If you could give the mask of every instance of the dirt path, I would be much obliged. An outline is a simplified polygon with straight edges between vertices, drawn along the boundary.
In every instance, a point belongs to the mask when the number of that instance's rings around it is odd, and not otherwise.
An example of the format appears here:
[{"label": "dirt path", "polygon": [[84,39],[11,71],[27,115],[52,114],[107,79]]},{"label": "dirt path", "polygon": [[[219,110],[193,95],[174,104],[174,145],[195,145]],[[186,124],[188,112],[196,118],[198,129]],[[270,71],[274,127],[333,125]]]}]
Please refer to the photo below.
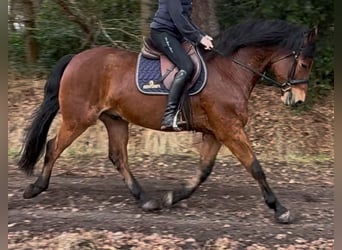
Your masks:
[{"label": "dirt path", "polygon": [[[220,160],[216,165],[214,172],[206,183],[189,199],[171,209],[166,209],[156,213],[147,213],[138,208],[136,203],[121,180],[121,178],[105,159],[82,161],[74,159],[74,168],[68,169],[69,162],[60,162],[51,181],[50,190],[31,200],[21,199],[23,188],[35,179],[26,177],[11,164],[9,172],[9,204],[9,249],[69,249],[67,244],[96,244],[99,249],[153,249],[153,246],[164,246],[156,249],[333,249],[333,165],[329,164],[296,166],[283,163],[264,164],[269,181],[282,203],[290,209],[294,216],[293,224],[281,225],[274,223],[273,212],[266,207],[256,184],[240,165],[227,166],[226,162]],[[193,158],[176,159],[166,156],[156,160],[158,167],[140,162],[132,162],[132,168],[136,176],[147,190],[157,197],[180,184],[192,175],[194,170]],[[181,165],[171,167],[167,164],[171,161]],[[99,169],[95,166],[103,164],[108,166]],[[83,247],[70,249],[88,249]],[[139,158],[140,161],[148,160]]]},{"label": "dirt path", "polygon": [[[279,102],[279,93],[276,87],[257,85],[250,103],[250,120],[246,128],[256,153],[264,167],[270,184],[283,205],[290,209],[294,219],[293,224],[281,225],[274,223],[273,212],[266,207],[257,184],[227,151],[222,151],[211,176],[191,198],[170,209],[165,209],[156,213],[146,213],[139,208],[107,158],[107,136],[103,126],[92,127],[69,148],[57,161],[48,191],[31,200],[23,200],[22,195],[24,188],[36,178],[27,176],[17,170],[16,162],[24,132],[32,112],[42,99],[44,80],[14,80],[9,83],[8,100],[9,115],[8,122],[9,167],[8,178],[8,248],[13,250],[46,249],[56,250],[97,249],[248,249],[333,249],[333,210],[334,198],[333,194],[334,98],[333,92],[322,100],[309,111],[301,113],[286,107]],[[129,159],[132,171],[148,192],[159,198],[167,191],[175,188],[193,175],[197,161],[196,148],[199,142],[197,135],[163,135],[133,127],[130,132]],[[54,135],[58,126],[58,118],[51,128],[49,136]],[[162,156],[167,151],[170,156]]]}]

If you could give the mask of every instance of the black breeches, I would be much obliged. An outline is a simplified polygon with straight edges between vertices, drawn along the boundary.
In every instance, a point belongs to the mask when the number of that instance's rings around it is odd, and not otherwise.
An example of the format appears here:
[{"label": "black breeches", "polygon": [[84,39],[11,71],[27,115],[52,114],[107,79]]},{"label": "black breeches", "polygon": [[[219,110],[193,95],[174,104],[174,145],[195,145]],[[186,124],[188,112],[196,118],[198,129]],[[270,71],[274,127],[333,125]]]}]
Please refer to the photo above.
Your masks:
[{"label": "black breeches", "polygon": [[188,76],[192,75],[194,67],[192,62],[190,58],[186,53],[184,49],[178,39],[166,32],[154,30],[152,28],[151,33],[151,38],[155,47],[168,57],[178,68],[180,70],[185,70],[188,74]]}]

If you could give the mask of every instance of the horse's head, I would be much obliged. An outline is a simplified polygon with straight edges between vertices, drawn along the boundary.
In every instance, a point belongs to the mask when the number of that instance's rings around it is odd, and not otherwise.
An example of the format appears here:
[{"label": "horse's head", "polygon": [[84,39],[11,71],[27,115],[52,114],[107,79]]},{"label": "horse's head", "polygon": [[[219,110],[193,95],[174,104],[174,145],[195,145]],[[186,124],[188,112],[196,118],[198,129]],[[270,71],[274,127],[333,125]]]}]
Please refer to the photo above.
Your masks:
[{"label": "horse's head", "polygon": [[276,79],[276,81],[282,83],[282,94],[281,99],[285,105],[295,106],[305,101],[308,88],[309,78],[313,62],[315,50],[315,42],[317,34],[317,28],[315,28],[304,34],[304,38],[298,50],[291,51],[285,50],[281,50],[270,63],[270,68],[274,75]]}]

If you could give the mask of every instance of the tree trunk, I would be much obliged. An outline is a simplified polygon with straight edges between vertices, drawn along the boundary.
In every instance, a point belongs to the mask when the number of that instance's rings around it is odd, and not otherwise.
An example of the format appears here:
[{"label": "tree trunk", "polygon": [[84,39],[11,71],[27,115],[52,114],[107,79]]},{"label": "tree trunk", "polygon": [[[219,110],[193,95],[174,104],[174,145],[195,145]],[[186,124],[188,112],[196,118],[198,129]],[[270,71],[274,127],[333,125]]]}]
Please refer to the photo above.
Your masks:
[{"label": "tree trunk", "polygon": [[197,25],[205,32],[209,35],[211,36],[215,36],[219,34],[219,26],[217,18],[215,12],[215,5],[214,0],[193,0],[193,5],[192,16],[193,22]]},{"label": "tree trunk", "polygon": [[14,0],[9,0],[8,3],[9,8],[8,13],[8,27],[11,32],[15,32],[16,30],[14,25],[15,19],[15,14],[14,10],[15,2]]},{"label": "tree trunk", "polygon": [[35,23],[35,16],[34,5],[32,1],[30,0],[24,0],[22,1],[23,7],[23,15],[24,17],[23,22],[25,27],[24,34],[25,45],[26,61],[28,64],[32,64],[36,62],[37,61],[38,53],[38,45],[36,39],[34,35]]},{"label": "tree trunk", "polygon": [[151,15],[151,11],[150,7],[151,5],[150,0],[141,0],[141,28],[142,36],[149,36],[150,32],[150,28],[149,27],[150,23],[149,22]]}]

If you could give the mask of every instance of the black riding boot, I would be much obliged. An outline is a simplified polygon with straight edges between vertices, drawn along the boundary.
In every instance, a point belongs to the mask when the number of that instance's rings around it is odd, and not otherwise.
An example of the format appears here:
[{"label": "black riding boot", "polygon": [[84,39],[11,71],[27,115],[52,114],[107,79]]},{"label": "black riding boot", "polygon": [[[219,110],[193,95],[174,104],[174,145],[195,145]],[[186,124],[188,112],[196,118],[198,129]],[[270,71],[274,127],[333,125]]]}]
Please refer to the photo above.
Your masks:
[{"label": "black riding boot", "polygon": [[179,103],[181,97],[188,78],[188,73],[184,70],[180,70],[175,76],[175,77],[172,84],[168,98],[168,102],[167,105],[161,125],[161,130],[177,130],[177,125],[173,126],[173,122]]}]

